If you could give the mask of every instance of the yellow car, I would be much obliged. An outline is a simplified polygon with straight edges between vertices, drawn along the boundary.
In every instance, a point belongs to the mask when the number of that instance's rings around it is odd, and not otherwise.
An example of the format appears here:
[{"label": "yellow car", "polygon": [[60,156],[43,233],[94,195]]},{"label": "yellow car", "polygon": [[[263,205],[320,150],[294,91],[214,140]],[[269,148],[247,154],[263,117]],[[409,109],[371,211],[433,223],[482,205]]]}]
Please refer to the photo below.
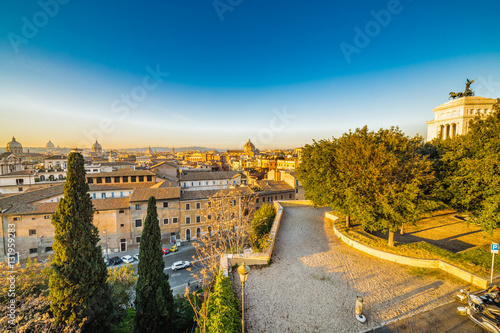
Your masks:
[{"label": "yellow car", "polygon": [[172,252],[177,252],[178,251],[178,247],[174,245],[175,246],[173,246],[169,249],[171,253]]}]

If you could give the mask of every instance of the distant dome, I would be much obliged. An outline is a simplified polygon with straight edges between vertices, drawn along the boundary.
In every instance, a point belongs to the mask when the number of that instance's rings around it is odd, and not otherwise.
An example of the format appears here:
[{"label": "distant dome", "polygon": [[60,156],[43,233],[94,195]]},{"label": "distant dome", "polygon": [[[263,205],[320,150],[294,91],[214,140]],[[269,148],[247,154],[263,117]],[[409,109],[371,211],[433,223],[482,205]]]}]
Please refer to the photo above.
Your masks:
[{"label": "distant dome", "polygon": [[46,145],[46,150],[51,150],[55,149],[55,145],[49,140],[49,141]]},{"label": "distant dome", "polygon": [[23,152],[23,148],[21,144],[15,140],[15,137],[13,137],[11,142],[7,143],[6,147],[6,151],[9,152],[11,152],[17,154],[22,154]]},{"label": "distant dome", "polygon": [[97,142],[97,139],[96,141],[93,145],[92,148],[92,152],[95,153],[100,153],[98,154],[102,153],[102,149],[101,145]]},{"label": "distant dome", "polygon": [[247,143],[244,146],[244,151],[247,152],[253,152],[255,151],[255,147],[253,143],[249,139]]}]

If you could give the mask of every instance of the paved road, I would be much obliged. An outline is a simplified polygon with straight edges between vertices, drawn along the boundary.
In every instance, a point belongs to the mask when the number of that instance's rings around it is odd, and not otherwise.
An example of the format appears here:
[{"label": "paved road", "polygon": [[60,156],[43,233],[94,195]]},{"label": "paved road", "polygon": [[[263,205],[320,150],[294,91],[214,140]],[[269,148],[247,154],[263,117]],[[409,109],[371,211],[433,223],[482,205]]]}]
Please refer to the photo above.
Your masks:
[{"label": "paved road", "polygon": [[[169,282],[172,288],[185,286],[188,282],[192,283],[196,280],[192,276],[201,268],[201,263],[194,259],[193,261],[193,256],[196,256],[196,251],[192,244],[186,243],[180,247],[178,252],[173,252],[163,256],[165,263],[165,273],[170,275]],[[172,264],[177,261],[188,261],[193,262],[191,269],[189,271],[184,269],[173,272],[171,268]],[[124,253],[114,254],[112,256],[118,255],[121,257],[125,255],[130,255],[132,256],[139,251],[129,251]],[[109,267],[109,269],[122,267],[123,263],[118,265]],[[138,261],[134,261],[132,264],[135,270],[137,268]]]},{"label": "paved road", "polygon": [[[282,223],[278,234],[271,265],[263,268],[252,268],[245,286],[245,312],[248,332],[360,332],[367,329],[380,327],[381,323],[400,318],[433,308],[452,299],[454,295],[463,285],[448,281],[410,274],[407,267],[369,256],[344,244],[333,234],[331,221],[324,218],[325,209],[315,209],[311,207],[285,207]],[[361,324],[354,319],[354,309],[356,296],[362,296],[365,301],[365,313],[368,319],[367,323]],[[234,286],[238,290],[240,286],[237,274],[233,272]],[[432,332],[442,332],[440,325],[434,325]],[[459,317],[453,313],[453,318]]]},{"label": "paved road", "polygon": [[418,332],[432,332],[475,333],[482,333],[486,332],[479,327],[474,325],[467,317],[458,315],[457,312],[457,307],[462,305],[457,302],[451,302],[433,310],[422,313],[415,316],[391,323],[381,328],[371,331],[375,333],[395,333]]}]

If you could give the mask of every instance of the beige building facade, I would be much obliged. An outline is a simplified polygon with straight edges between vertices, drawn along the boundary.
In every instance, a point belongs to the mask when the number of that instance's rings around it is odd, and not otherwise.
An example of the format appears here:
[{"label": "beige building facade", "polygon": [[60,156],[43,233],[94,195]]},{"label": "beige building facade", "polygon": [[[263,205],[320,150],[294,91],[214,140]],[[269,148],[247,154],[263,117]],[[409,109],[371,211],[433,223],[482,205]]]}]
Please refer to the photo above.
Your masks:
[{"label": "beige building facade", "polygon": [[497,101],[496,99],[474,96],[469,96],[451,100],[433,109],[435,116],[433,120],[425,122],[428,126],[427,133],[427,141],[430,141],[436,138],[444,139],[451,138],[457,135],[462,135],[467,133],[470,121],[476,117],[476,116],[485,117],[491,113],[494,105]]}]

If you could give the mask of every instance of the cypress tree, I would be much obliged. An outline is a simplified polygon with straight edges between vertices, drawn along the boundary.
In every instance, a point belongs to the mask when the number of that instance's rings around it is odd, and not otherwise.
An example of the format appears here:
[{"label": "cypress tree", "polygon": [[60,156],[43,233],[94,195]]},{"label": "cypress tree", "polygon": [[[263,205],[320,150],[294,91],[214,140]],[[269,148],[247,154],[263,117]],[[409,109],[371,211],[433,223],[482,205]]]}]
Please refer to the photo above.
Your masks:
[{"label": "cypress tree", "polygon": [[79,327],[81,332],[105,332],[110,330],[110,317],[113,312],[110,290],[106,282],[108,272],[102,256],[101,247],[97,245],[100,240],[98,230],[93,224],[93,206],[88,192],[89,188],[85,180],[84,160],[80,153],[70,153],[68,160],[68,169],[66,183],[64,187],[64,197],[60,200],[56,211],[52,217],[52,223],[55,228],[55,234],[53,246],[54,254],[52,263],[53,271],[49,282],[51,302],[51,309],[59,326]]},{"label": "cypress tree", "polygon": [[160,228],[156,206],[156,199],[152,195],[148,201],[147,215],[145,221],[141,237],[141,244],[139,254],[138,275],[139,275],[136,288],[136,298],[135,302],[136,308],[135,327],[134,325],[135,332],[174,332],[173,322],[174,308],[174,300],[168,279],[168,275],[164,274],[165,263],[163,259]]}]

